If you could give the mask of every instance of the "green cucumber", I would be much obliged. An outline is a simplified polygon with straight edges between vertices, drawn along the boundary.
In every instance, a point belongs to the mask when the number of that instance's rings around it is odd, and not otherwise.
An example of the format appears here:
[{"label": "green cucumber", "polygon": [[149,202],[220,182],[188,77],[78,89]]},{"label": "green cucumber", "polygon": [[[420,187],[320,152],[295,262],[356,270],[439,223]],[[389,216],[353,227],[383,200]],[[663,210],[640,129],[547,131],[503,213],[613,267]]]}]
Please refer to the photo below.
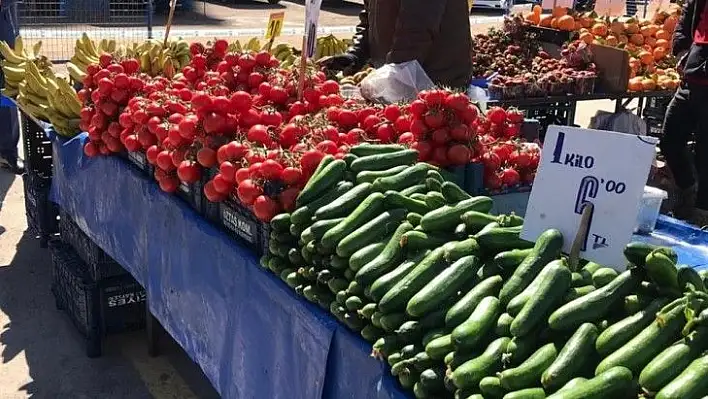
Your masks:
[{"label": "green cucumber", "polygon": [[564,391],[566,391],[574,388],[580,384],[588,380],[586,379],[588,378],[580,377],[576,377],[566,383],[562,388],[555,392],[558,394]]},{"label": "green cucumber", "polygon": [[424,351],[422,351],[415,355],[408,363],[416,370],[420,372],[432,367],[437,363]]},{"label": "green cucumber", "polygon": [[418,183],[424,179],[429,167],[426,163],[418,163],[392,176],[378,177],[373,183],[373,190],[380,192],[386,192],[390,190],[397,192]]},{"label": "green cucumber", "polygon": [[[389,169],[396,166],[405,165],[411,165],[417,160],[418,152],[414,150],[410,150],[406,149],[406,150],[362,156],[352,162],[350,166],[350,170],[355,173],[359,173],[365,170],[372,171],[377,171]],[[355,155],[360,155],[355,153]]]},{"label": "green cucumber", "polygon": [[440,181],[434,178],[429,177],[425,179],[425,183],[427,188],[429,192],[428,194],[435,192],[435,193],[439,194],[439,199],[440,197],[445,204],[447,201],[441,192],[442,188],[442,185]]},{"label": "green cucumber", "polygon": [[393,332],[399,328],[406,320],[406,315],[403,313],[392,313],[390,314],[383,314],[380,318],[379,323],[380,321],[381,328],[385,331],[389,333]]},{"label": "green cucumber", "polygon": [[406,149],[405,147],[399,144],[380,144],[362,143],[352,147],[350,150],[351,153],[359,157],[389,153],[401,151]]},{"label": "green cucumber", "polygon": [[342,160],[334,160],[325,166],[320,172],[315,175],[313,175],[298,196],[296,200],[296,206],[301,207],[313,201],[319,197],[331,187],[342,180],[346,167],[346,163]]},{"label": "green cucumber", "polygon": [[461,365],[470,360],[480,355],[479,351],[468,352],[466,351],[453,351],[446,356],[445,361],[446,365],[453,371]]},{"label": "green cucumber", "polygon": [[436,191],[429,191],[425,197],[425,203],[428,209],[432,210],[439,209],[443,207],[447,204],[446,200],[442,194]]},{"label": "green cucumber", "polygon": [[458,326],[468,319],[482,300],[486,297],[497,295],[503,284],[503,280],[501,276],[493,276],[482,281],[469,291],[452,306],[448,311],[445,318],[445,324],[448,328],[452,329]]},{"label": "green cucumber", "polygon": [[402,387],[408,390],[412,390],[417,382],[416,379],[417,375],[414,373],[407,372],[409,373],[402,373],[398,375],[399,382]]},{"label": "green cucumber", "polygon": [[693,361],[674,379],[657,393],[655,399],[698,399],[704,397],[708,391],[708,353]]},{"label": "green cucumber", "polygon": [[546,394],[543,388],[535,388],[528,388],[508,393],[504,395],[502,399],[546,399]]},{"label": "green cucumber", "polygon": [[340,241],[360,227],[383,212],[384,204],[383,205],[384,197],[382,193],[372,193],[349,215],[341,222],[325,233],[321,240],[321,244],[326,248],[336,248]]},{"label": "green cucumber", "polygon": [[368,342],[372,343],[379,339],[380,337],[384,335],[384,331],[372,325],[366,325],[360,332],[361,336]]},{"label": "green cucumber", "polygon": [[299,250],[295,248],[290,248],[287,255],[288,259],[293,266],[300,267],[304,266],[306,263]]},{"label": "green cucumber", "polygon": [[346,193],[332,202],[318,209],[315,213],[315,218],[318,220],[332,219],[346,216],[350,213],[364,200],[373,192],[371,183],[362,183],[355,186]]},{"label": "green cucumber", "polygon": [[596,272],[592,274],[592,283],[596,288],[600,288],[608,284],[620,274],[612,268],[599,268]]},{"label": "green cucumber", "polygon": [[356,229],[341,240],[336,247],[336,252],[339,256],[346,257],[351,256],[359,250],[378,241],[383,237],[393,233],[400,224],[405,219],[407,212],[403,209],[392,209],[382,213]]},{"label": "green cucumber", "polygon": [[377,327],[383,329],[382,324],[381,326],[380,320],[383,315],[379,310],[376,310],[372,315],[370,319],[372,324]]},{"label": "green cucumber", "polygon": [[288,232],[290,228],[291,224],[290,215],[289,213],[282,213],[275,216],[271,219],[270,225],[274,231],[282,232]]},{"label": "green cucumber", "polygon": [[406,220],[414,226],[418,226],[422,217],[422,215],[414,212],[410,212],[406,217]]},{"label": "green cucumber", "polygon": [[678,376],[694,360],[699,357],[704,350],[708,349],[708,328],[702,327],[693,332],[687,337],[676,343],[670,346],[657,355],[642,371],[639,377],[639,382],[643,389],[649,392],[658,392]]},{"label": "green cucumber", "polygon": [[351,296],[345,300],[345,307],[346,307],[348,311],[357,311],[361,309],[365,305],[362,299],[356,296]]},{"label": "green cucumber", "polygon": [[375,280],[371,285],[370,294],[371,298],[375,301],[380,301],[387,292],[399,281],[412,271],[426,253],[423,252],[416,257],[407,260],[400,264],[392,270]]},{"label": "green cucumber", "polygon": [[413,229],[413,226],[405,222],[398,227],[389,241],[379,255],[360,269],[355,276],[355,280],[361,284],[366,285],[371,285],[375,280],[391,270],[396,264],[402,260],[403,253],[399,243],[402,236],[407,232]]},{"label": "green cucumber", "polygon": [[359,270],[366,264],[372,260],[381,253],[390,238],[388,238],[383,241],[379,241],[379,242],[368,245],[355,252],[349,259],[349,268],[355,272]]},{"label": "green cucumber", "polygon": [[441,169],[435,169],[435,167],[433,167],[427,172],[426,177],[436,180],[441,183],[444,183],[446,180],[439,171]]},{"label": "green cucumber", "polygon": [[406,310],[408,314],[414,317],[420,317],[440,307],[451,298],[455,296],[458,290],[474,278],[477,271],[482,264],[481,260],[475,256],[471,255],[460,259],[448,267],[435,277],[410,299],[407,305]]},{"label": "green cucumber", "polygon": [[571,281],[571,273],[564,260],[557,260],[548,264],[544,269],[549,269],[548,272],[543,274],[543,278],[534,294],[528,299],[510,326],[510,330],[513,336],[522,336],[529,333],[540,323],[544,323],[549,314],[553,311],[554,307],[562,298],[570,287]]},{"label": "green cucumber", "polygon": [[375,342],[372,346],[372,356],[376,358],[381,359],[387,358],[394,353],[400,348],[397,336],[395,335],[386,335]]},{"label": "green cucumber", "polygon": [[444,383],[445,371],[438,368],[433,368],[422,371],[419,377],[419,382],[426,391],[433,394],[441,392],[445,390]]},{"label": "green cucumber", "polygon": [[634,295],[629,295],[624,298],[624,302],[623,306],[624,310],[627,315],[632,315],[639,312],[650,304],[653,299],[653,296],[646,295],[642,295],[632,294]]},{"label": "green cucumber", "polygon": [[363,295],[364,291],[364,290],[363,286],[355,281],[350,281],[349,285],[347,289],[347,293],[350,295]]},{"label": "green cucumber", "polygon": [[443,247],[445,254],[444,253],[445,260],[449,262],[453,262],[463,257],[471,255],[480,255],[481,249],[477,242],[476,238],[469,238],[462,241],[456,242],[451,242],[447,244]]},{"label": "green cucumber", "polygon": [[534,247],[534,244],[519,237],[523,226],[515,226],[513,227],[501,227],[485,228],[480,231],[474,236],[478,241],[480,245],[484,250],[494,254],[513,249],[522,249]]},{"label": "green cucumber", "polygon": [[632,372],[628,368],[619,366],[611,368],[589,380],[577,383],[575,386],[560,391],[548,397],[548,399],[605,399],[622,397],[632,385]]},{"label": "green cucumber", "polygon": [[291,222],[296,225],[305,226],[309,226],[316,211],[323,206],[330,203],[346,193],[354,186],[351,182],[339,182],[334,188],[323,194],[319,198],[304,206],[297,208],[291,215]]},{"label": "green cucumber", "polygon": [[653,301],[644,309],[611,325],[600,334],[597,339],[595,344],[596,352],[602,356],[606,356],[620,348],[654,321],[657,313],[669,302],[665,299],[661,298]]},{"label": "green cucumber", "polygon": [[490,223],[496,222],[499,220],[499,216],[491,215],[485,212],[473,211],[463,213],[460,218],[463,223],[467,226],[469,232],[473,234],[477,233]]},{"label": "green cucumber", "polygon": [[446,181],[442,183],[441,191],[448,203],[454,203],[468,199],[472,198],[468,193],[463,190],[455,183]]},{"label": "green cucumber", "polygon": [[536,351],[518,367],[513,368],[502,371],[499,375],[501,385],[508,391],[514,391],[532,387],[537,384],[545,370],[552,365],[558,355],[558,351],[555,344],[551,343],[543,346]]},{"label": "green cucumber", "polygon": [[427,186],[423,183],[421,184],[417,184],[400,191],[401,194],[407,197],[409,197],[414,194],[425,194],[427,191]]},{"label": "green cucumber", "polygon": [[646,258],[653,250],[658,248],[658,246],[646,243],[640,242],[631,242],[625,246],[623,251],[625,256],[630,263],[636,266],[640,267],[644,267]]},{"label": "green cucumber", "polygon": [[592,285],[585,285],[587,286],[575,287],[570,288],[563,298],[563,303],[567,303],[574,300],[584,296],[596,290],[596,287]]},{"label": "green cucumber", "polygon": [[578,273],[582,274],[583,280],[583,284],[592,284],[592,276],[595,272],[604,267],[597,263],[593,262],[589,262],[584,266],[582,267]]},{"label": "green cucumber", "polygon": [[490,377],[484,377],[479,383],[479,388],[485,398],[494,399],[501,399],[505,395],[506,391],[501,385],[499,377],[488,376]]},{"label": "green cucumber", "polygon": [[551,328],[555,330],[565,330],[577,328],[581,324],[587,322],[594,322],[606,315],[614,304],[638,286],[641,280],[634,275],[629,270],[624,272],[607,285],[562,306],[552,313],[548,320]]},{"label": "green cucumber", "polygon": [[356,175],[356,184],[373,183],[377,179],[381,177],[393,176],[394,175],[409,168],[409,167],[405,165],[401,165],[389,169],[377,171],[362,171]]},{"label": "green cucumber", "polygon": [[409,250],[418,251],[416,250],[431,249],[442,246],[449,242],[453,238],[448,235],[431,233],[427,233],[422,231],[410,231],[401,236],[400,246]]},{"label": "green cucumber", "polygon": [[449,229],[457,224],[462,214],[470,211],[489,212],[493,206],[493,202],[491,198],[483,196],[478,196],[461,201],[453,205],[447,205],[432,211],[422,217],[421,225],[425,231],[436,231]]},{"label": "green cucumber", "polygon": [[494,327],[498,318],[501,313],[501,306],[499,300],[495,297],[489,296],[482,299],[468,318],[461,324],[454,329],[451,334],[456,349],[461,350],[473,350],[478,344]]},{"label": "green cucumber", "polygon": [[289,262],[282,258],[278,256],[273,256],[269,261],[268,267],[274,274],[279,275],[283,272],[282,271],[286,269],[290,266]]},{"label": "green cucumber", "polygon": [[510,326],[513,321],[513,317],[508,313],[504,313],[499,316],[495,329],[496,336],[510,336]]},{"label": "green cucumber", "polygon": [[672,342],[678,338],[683,327],[686,321],[684,315],[684,305],[680,305],[672,308],[664,313],[657,316],[657,319],[621,347],[602,360],[596,369],[596,376],[616,366],[623,366],[629,368],[633,373],[638,375],[641,371],[649,362]]},{"label": "green cucumber", "polygon": [[341,257],[337,255],[332,255],[330,258],[330,265],[333,270],[336,270],[341,271],[347,269],[349,265],[349,259],[344,257]]},{"label": "green cucumber", "polygon": [[321,160],[318,165],[313,172],[310,178],[303,189],[311,187],[315,182],[313,178],[317,176],[328,166],[332,163],[335,159],[333,155],[325,155]]},{"label": "green cucumber", "polygon": [[[425,193],[415,193],[408,196],[409,197],[415,200],[419,201],[426,202],[426,198],[427,198]],[[427,194],[427,191],[426,192]]]},{"label": "green cucumber", "polygon": [[317,221],[309,227],[310,233],[307,238],[312,238],[312,240],[320,240],[324,235],[328,231],[344,220],[344,218],[335,218],[337,219],[323,220],[319,220]]},{"label": "green cucumber", "polygon": [[344,279],[340,278],[333,278],[327,283],[328,287],[333,294],[335,294],[341,291],[346,289],[348,285],[348,281]]},{"label": "green cucumber", "polygon": [[435,360],[443,360],[446,355],[454,350],[455,348],[451,335],[449,334],[436,338],[429,342],[425,347],[425,351],[429,357]]},{"label": "green cucumber", "polygon": [[448,335],[444,329],[435,329],[425,334],[422,339],[422,343],[425,347],[426,346],[435,339]]},{"label": "green cucumber", "polygon": [[521,310],[531,297],[535,295],[538,290],[540,285],[546,277],[546,275],[552,272],[555,268],[549,268],[544,266],[537,275],[523,291],[512,298],[507,305],[506,309],[509,314],[513,316],[518,315]]},{"label": "green cucumber", "polygon": [[543,232],[538,238],[531,253],[524,259],[501,289],[499,296],[500,301],[505,305],[513,298],[525,289],[542,269],[547,264],[560,256],[560,252],[563,245],[563,238],[560,232],[554,229],[550,229]]},{"label": "green cucumber", "polygon": [[501,369],[502,365],[502,356],[511,340],[507,337],[501,337],[490,343],[482,354],[460,365],[452,374],[452,379],[455,385],[459,389],[476,389],[480,381],[485,377],[493,374]]},{"label": "green cucumber", "polygon": [[377,304],[373,303],[370,303],[365,305],[357,312],[361,315],[360,316],[366,319],[370,319],[372,315],[376,312],[377,308]]},{"label": "green cucumber", "polygon": [[692,285],[693,289],[697,291],[706,291],[706,288],[702,279],[699,273],[694,269],[688,266],[680,266],[677,272],[677,279],[679,287],[680,292],[685,292],[689,290],[688,284]]},{"label": "green cucumber", "polygon": [[398,192],[394,191],[386,191],[385,194],[385,204],[388,209],[395,208],[404,208],[410,212],[414,212],[423,215],[430,211],[431,209],[425,202],[416,200],[405,196]]},{"label": "green cucumber", "polygon": [[[534,351],[538,349],[540,339],[537,334],[530,334],[523,337],[514,337],[510,342],[504,354],[504,364],[506,367],[513,366],[517,366],[523,363]],[[535,332],[540,334],[540,330]]]},{"label": "green cucumber", "polygon": [[598,329],[593,323],[586,323],[581,325],[565,344],[556,358],[553,362],[543,373],[541,377],[541,384],[548,390],[553,391],[563,386],[587,366],[591,364],[595,346],[595,342],[598,336]]},{"label": "green cucumber", "polygon": [[393,367],[394,366],[399,363],[403,360],[403,358],[400,352],[396,352],[391,354],[390,354],[387,359],[386,359],[389,365]]},{"label": "green cucumber", "polygon": [[431,398],[431,394],[424,389],[420,382],[416,382],[413,388],[413,392],[416,399],[429,399]]},{"label": "green cucumber", "polygon": [[429,254],[407,275],[392,287],[384,296],[379,303],[379,308],[386,312],[393,312],[404,309],[411,298],[441,271],[445,268],[442,260],[443,252],[442,248],[437,248]]},{"label": "green cucumber", "polygon": [[679,290],[677,270],[675,261],[665,254],[665,250],[662,248],[657,248],[650,253],[646,258],[645,267],[647,274],[650,278],[660,289],[664,288],[674,290]]},{"label": "green cucumber", "polygon": [[467,231],[467,228],[464,223],[459,223],[454,230],[454,234],[453,232],[455,238],[461,240],[465,239],[469,237],[469,235]]},{"label": "green cucumber", "polygon": [[501,252],[495,255],[493,261],[501,270],[513,272],[524,260],[527,256],[528,257],[533,251],[532,247],[528,249],[514,249],[507,251]]}]

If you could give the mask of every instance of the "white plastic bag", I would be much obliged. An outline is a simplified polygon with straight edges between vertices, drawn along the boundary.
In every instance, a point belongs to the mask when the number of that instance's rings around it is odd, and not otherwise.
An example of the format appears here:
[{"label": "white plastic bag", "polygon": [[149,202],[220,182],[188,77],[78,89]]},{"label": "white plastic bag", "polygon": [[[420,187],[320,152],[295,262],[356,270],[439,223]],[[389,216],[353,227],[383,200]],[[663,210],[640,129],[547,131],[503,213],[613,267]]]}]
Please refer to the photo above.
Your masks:
[{"label": "white plastic bag", "polygon": [[404,101],[409,101],[415,99],[419,91],[430,89],[435,86],[423,69],[417,60],[396,64],[387,64],[377,69],[367,76],[360,84],[361,90],[361,95],[368,100],[389,103],[394,103]]},{"label": "white plastic bag", "polygon": [[637,135],[647,135],[647,127],[646,122],[639,117],[626,109],[616,113],[604,111],[598,111],[595,116],[591,118],[590,124],[589,128],[594,129],[611,131]]}]

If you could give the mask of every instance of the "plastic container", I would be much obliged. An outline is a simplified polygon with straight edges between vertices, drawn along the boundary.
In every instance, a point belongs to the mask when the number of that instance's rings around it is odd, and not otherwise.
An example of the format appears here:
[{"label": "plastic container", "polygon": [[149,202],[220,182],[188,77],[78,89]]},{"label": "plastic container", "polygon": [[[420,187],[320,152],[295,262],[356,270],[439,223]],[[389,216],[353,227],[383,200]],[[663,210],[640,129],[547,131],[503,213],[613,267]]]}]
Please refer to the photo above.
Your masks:
[{"label": "plastic container", "polygon": [[668,198],[668,195],[666,191],[650,186],[645,186],[643,196],[639,207],[639,211],[637,219],[637,225],[635,229],[636,233],[646,234],[651,233],[654,229],[660,212],[660,208],[664,199]]}]

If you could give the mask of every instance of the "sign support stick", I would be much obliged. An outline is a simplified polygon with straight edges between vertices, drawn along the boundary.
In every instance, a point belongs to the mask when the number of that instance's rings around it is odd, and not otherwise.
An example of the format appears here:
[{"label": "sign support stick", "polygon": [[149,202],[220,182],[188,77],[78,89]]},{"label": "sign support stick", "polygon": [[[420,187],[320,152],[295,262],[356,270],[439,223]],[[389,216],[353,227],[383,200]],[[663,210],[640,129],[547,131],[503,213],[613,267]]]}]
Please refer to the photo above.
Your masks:
[{"label": "sign support stick", "polygon": [[170,8],[167,22],[165,30],[165,36],[163,44],[164,49],[165,48],[167,47],[168,39],[173,19],[177,0],[171,0],[170,3]]},{"label": "sign support stick", "polygon": [[584,205],[578,229],[570,250],[569,259],[569,265],[572,272],[576,272],[579,261],[579,257],[580,251],[586,241],[588,232],[588,227],[591,219],[593,208],[593,204],[588,202]]}]

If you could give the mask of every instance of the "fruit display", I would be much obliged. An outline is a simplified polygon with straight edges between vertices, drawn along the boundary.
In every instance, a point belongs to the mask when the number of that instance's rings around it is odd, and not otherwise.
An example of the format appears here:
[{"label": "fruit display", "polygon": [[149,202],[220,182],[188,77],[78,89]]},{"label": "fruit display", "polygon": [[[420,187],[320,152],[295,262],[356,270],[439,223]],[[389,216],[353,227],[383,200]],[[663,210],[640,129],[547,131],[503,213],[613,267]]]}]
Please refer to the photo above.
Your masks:
[{"label": "fruit display", "polygon": [[588,44],[598,44],[625,49],[629,54],[630,79],[628,91],[674,90],[678,85],[681,79],[675,68],[677,59],[671,55],[672,38],[681,13],[681,6],[677,3],[670,3],[666,11],[657,12],[650,18],[627,17],[623,18],[602,17],[593,12],[587,13],[576,13],[563,7],[557,7],[548,15],[542,15],[540,6],[535,6],[532,12],[524,16],[526,22],[548,28],[553,28],[573,32],[579,40]]},{"label": "fruit display", "polygon": [[625,272],[590,262],[574,267],[561,252],[564,238],[557,229],[545,230],[534,243],[519,239],[523,219],[515,215],[489,215],[494,200],[484,196],[471,197],[445,178],[445,172],[427,163],[414,163],[414,154],[387,145],[355,145],[344,159],[325,156],[302,192],[297,197],[295,211],[276,215],[271,222],[269,251],[259,262],[306,299],[331,312],[341,322],[373,344],[372,355],[390,365],[390,373],[417,398],[635,398],[642,397],[700,399],[708,392],[708,292],[708,275],[676,265],[677,257],[672,249],[634,242],[624,248],[628,263]]},{"label": "fruit display", "polygon": [[40,40],[30,49],[25,48],[23,38],[19,35],[15,41],[15,45],[13,49],[7,42],[0,41],[0,54],[3,58],[1,62],[5,83],[2,94],[8,97],[16,98],[19,93],[19,84],[25,81],[25,75],[27,72],[28,64],[32,63],[36,69],[38,69],[40,74],[44,74],[51,69],[51,63],[47,58],[40,55],[42,43]]}]

